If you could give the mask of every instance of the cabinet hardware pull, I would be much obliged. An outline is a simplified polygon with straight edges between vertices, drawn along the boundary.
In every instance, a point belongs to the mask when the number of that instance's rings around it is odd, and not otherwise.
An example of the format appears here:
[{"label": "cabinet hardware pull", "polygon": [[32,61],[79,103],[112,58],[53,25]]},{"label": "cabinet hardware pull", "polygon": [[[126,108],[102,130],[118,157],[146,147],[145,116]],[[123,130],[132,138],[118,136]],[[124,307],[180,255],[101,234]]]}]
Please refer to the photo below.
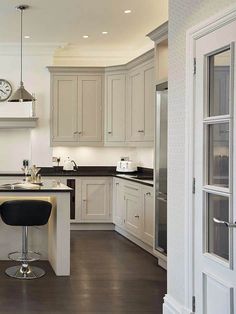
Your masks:
[{"label": "cabinet hardware pull", "polygon": [[108,131],[108,134],[112,134],[112,132],[110,131]]},{"label": "cabinet hardware pull", "polygon": [[76,131],[72,134],[80,134],[78,133],[80,132]]},{"label": "cabinet hardware pull", "polygon": [[213,221],[218,224],[223,224],[229,228],[236,228],[236,223],[230,223],[225,221],[219,220],[215,218],[213,218]]},{"label": "cabinet hardware pull", "polygon": [[156,199],[160,201],[167,202],[167,199],[165,198],[160,197],[156,197]]},{"label": "cabinet hardware pull", "polygon": [[119,185],[118,181],[117,183],[116,181],[116,185]]},{"label": "cabinet hardware pull", "polygon": [[83,202],[86,202],[88,200],[84,199],[83,198]]},{"label": "cabinet hardware pull", "polygon": [[139,133],[144,133],[144,130],[138,130]]},{"label": "cabinet hardware pull", "polygon": [[148,196],[151,196],[151,193],[150,192],[146,192],[147,197]]},{"label": "cabinet hardware pull", "polygon": [[139,215],[136,215],[133,217],[138,218],[139,218]]},{"label": "cabinet hardware pull", "polygon": [[82,131],[79,131],[78,134],[82,134]]},{"label": "cabinet hardware pull", "polygon": [[131,189],[137,191],[140,189],[133,187],[125,185],[125,188]]}]

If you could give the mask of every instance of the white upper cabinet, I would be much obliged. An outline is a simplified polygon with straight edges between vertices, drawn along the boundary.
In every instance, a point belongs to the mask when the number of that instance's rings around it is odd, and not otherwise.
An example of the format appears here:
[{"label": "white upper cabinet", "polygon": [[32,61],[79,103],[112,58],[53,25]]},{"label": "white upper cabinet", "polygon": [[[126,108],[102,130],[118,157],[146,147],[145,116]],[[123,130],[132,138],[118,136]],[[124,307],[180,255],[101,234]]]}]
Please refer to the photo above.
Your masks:
[{"label": "white upper cabinet", "polygon": [[127,110],[127,118],[126,122],[127,132],[127,142],[144,142],[148,141],[152,142],[154,139],[154,114],[155,98],[154,75],[154,66],[153,61],[144,64],[130,71],[128,75],[128,87]]},{"label": "white upper cabinet", "polygon": [[103,80],[104,74],[99,75],[90,71],[87,76],[87,74],[71,71],[67,67],[65,73],[61,68],[61,73],[55,74],[60,71],[56,69],[51,78],[51,132],[51,145],[56,146],[60,145],[67,146],[77,146],[81,145],[88,146],[101,146],[103,142]]},{"label": "white upper cabinet", "polygon": [[56,75],[53,80],[52,97],[52,108],[51,106],[52,114],[52,141],[65,142],[77,142],[76,130],[77,132],[77,76],[69,75]]},{"label": "white upper cabinet", "polygon": [[[51,74],[51,144],[54,146],[122,146],[152,146],[154,139],[154,112],[155,96],[154,73],[154,52],[152,50],[125,65],[105,68],[101,67],[96,68],[88,67],[84,68],[80,67],[48,67]],[[104,113],[104,98],[106,103]]]},{"label": "white upper cabinet", "polygon": [[102,77],[93,75],[84,75],[82,76],[78,76],[78,133],[80,142],[97,142],[102,141],[102,114],[103,110],[102,105]]},{"label": "white upper cabinet", "polygon": [[120,143],[125,142],[125,128],[126,94],[126,73],[122,74],[111,74],[107,75],[106,80],[106,121],[105,136],[106,142],[116,142]]}]

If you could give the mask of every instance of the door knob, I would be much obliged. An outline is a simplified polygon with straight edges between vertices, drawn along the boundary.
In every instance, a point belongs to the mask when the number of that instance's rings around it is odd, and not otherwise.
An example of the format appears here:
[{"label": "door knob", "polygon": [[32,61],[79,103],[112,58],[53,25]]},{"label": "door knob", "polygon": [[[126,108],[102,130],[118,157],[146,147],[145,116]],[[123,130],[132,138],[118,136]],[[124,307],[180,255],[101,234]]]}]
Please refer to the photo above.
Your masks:
[{"label": "door knob", "polygon": [[219,220],[215,218],[213,218],[213,221],[218,224],[223,224],[229,228],[236,228],[236,223],[230,223],[225,221]]}]

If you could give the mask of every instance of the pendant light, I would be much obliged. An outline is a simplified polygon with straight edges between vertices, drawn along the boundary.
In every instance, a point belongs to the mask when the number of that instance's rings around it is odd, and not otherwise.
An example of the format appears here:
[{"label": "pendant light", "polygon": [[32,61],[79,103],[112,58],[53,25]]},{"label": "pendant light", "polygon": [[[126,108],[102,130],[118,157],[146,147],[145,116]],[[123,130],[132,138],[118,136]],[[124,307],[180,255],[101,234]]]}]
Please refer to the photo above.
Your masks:
[{"label": "pendant light", "polygon": [[22,54],[23,28],[23,11],[29,8],[29,6],[27,5],[20,5],[15,8],[20,11],[21,18],[21,22],[20,29],[21,33],[20,50],[20,86],[13,94],[9,99],[8,101],[11,102],[21,102],[34,101],[35,99],[24,87],[22,72]]}]

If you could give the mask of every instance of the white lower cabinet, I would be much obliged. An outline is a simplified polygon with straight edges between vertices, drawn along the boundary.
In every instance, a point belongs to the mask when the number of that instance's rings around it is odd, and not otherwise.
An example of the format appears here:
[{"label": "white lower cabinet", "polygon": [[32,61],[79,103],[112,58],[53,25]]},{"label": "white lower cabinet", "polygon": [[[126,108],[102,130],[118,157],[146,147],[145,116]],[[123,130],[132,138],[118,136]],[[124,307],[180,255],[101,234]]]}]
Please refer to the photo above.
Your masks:
[{"label": "white lower cabinet", "polygon": [[124,203],[123,184],[123,180],[116,178],[114,178],[113,181],[113,220],[114,224],[120,227],[123,227],[124,225]]},{"label": "white lower cabinet", "polygon": [[153,246],[154,230],[153,226],[154,212],[153,187],[131,182],[126,180],[114,178],[113,181],[113,220],[114,224],[123,229],[145,243],[152,247]]},{"label": "white lower cabinet", "polygon": [[131,233],[132,234],[138,237],[141,237],[141,211],[140,192],[140,188],[136,185],[124,184],[124,223],[125,229]]},{"label": "white lower cabinet", "polygon": [[154,206],[153,189],[152,187],[144,186],[142,188],[142,204],[143,208],[142,215],[143,213],[142,222],[142,239],[143,241],[151,246],[153,246],[154,234]]},{"label": "white lower cabinet", "polygon": [[112,220],[110,208],[110,191],[111,179],[98,179],[82,179],[82,197],[81,218],[81,222],[111,222]]}]

